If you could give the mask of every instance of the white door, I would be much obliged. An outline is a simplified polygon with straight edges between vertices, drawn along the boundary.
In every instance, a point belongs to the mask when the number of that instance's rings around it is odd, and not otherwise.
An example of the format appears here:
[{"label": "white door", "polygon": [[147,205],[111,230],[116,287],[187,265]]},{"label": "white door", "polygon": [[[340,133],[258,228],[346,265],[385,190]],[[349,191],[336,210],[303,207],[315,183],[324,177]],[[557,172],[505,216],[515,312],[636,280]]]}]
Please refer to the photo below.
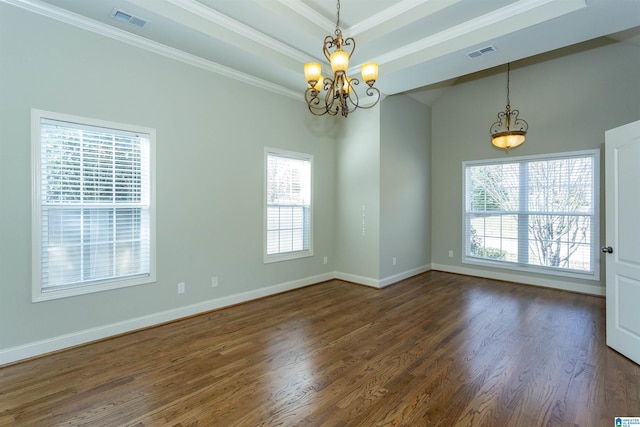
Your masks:
[{"label": "white door", "polygon": [[606,243],[602,250],[606,260],[606,321],[607,345],[634,361],[640,364],[640,120],[606,132],[605,139],[606,238]]}]

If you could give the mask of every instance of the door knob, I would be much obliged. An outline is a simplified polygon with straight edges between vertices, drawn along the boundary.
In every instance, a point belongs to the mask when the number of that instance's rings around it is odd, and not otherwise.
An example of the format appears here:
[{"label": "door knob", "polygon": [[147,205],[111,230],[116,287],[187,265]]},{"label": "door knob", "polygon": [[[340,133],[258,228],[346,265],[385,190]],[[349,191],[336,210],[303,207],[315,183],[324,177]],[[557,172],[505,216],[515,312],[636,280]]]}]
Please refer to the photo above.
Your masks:
[{"label": "door knob", "polygon": [[601,252],[606,253],[613,253],[613,248],[610,246],[606,246],[608,247],[603,247],[601,248]]}]

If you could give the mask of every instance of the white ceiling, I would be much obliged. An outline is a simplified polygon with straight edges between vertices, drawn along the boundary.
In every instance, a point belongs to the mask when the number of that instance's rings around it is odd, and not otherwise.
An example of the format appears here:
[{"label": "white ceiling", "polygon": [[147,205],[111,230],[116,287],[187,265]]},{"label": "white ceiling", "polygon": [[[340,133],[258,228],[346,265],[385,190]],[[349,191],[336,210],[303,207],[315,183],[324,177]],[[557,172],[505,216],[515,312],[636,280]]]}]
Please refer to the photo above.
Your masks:
[{"label": "white ceiling", "polygon": [[[380,64],[380,75],[376,86],[386,95],[406,92],[428,105],[458,77],[514,61],[603,36],[640,44],[640,0],[341,0],[340,20],[343,35],[355,38],[356,48],[350,64],[352,74],[357,75],[360,63],[375,61]],[[322,40],[334,32],[336,23],[336,4],[334,0],[0,0],[161,53],[300,99],[306,86],[302,72],[303,63],[313,60],[323,63]],[[143,29],[114,20],[111,15],[115,7],[150,22]],[[496,51],[472,60],[465,54],[492,45]]]}]

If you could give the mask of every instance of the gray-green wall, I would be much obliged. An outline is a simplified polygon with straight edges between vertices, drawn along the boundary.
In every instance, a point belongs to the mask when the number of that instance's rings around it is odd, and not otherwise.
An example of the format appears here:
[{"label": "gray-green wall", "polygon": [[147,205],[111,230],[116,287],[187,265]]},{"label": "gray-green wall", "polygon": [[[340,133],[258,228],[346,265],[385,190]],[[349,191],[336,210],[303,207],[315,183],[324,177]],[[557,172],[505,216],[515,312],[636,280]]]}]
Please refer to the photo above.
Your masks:
[{"label": "gray-green wall", "polygon": [[337,143],[337,182],[336,227],[335,247],[336,251],[336,271],[340,272],[343,279],[374,285],[379,277],[380,225],[379,213],[380,197],[380,106],[378,105],[369,110],[356,111],[342,122],[343,130]]},{"label": "gray-green wall", "polygon": [[[467,266],[461,263],[462,229],[461,162],[506,156],[489,144],[488,128],[504,105],[505,74],[503,67],[461,79],[429,109],[404,95],[388,97],[373,109],[354,112],[348,119],[310,116],[302,102],[200,69],[0,2],[0,363],[195,313],[338,276],[378,287],[430,268],[557,286],[559,282],[544,276]],[[157,130],[157,283],[38,303],[31,303],[31,217],[30,108],[153,127]],[[512,76],[512,104],[531,125],[527,142],[512,155],[538,154],[603,147],[604,130],[640,119],[640,48],[628,44],[595,42],[514,64]],[[262,260],[263,194],[263,158],[265,146],[313,154],[315,162],[314,191],[314,257],[265,265]],[[565,279],[561,286],[598,293],[603,283]],[[185,281],[188,292],[178,296],[176,283]],[[213,274],[219,277],[219,288],[210,287]]]},{"label": "gray-green wall", "polygon": [[[275,94],[15,7],[0,2],[0,365],[3,351],[38,342],[45,351],[47,340],[62,337],[67,344],[154,322],[229,303],[333,277],[335,182],[335,136],[323,130],[332,120],[311,117],[301,101]],[[156,175],[157,203],[157,283],[37,303],[31,303],[31,215],[30,112],[33,108],[150,127],[157,129]],[[313,154],[315,163],[314,212],[314,238],[315,256],[286,262],[263,264],[263,159],[265,146]],[[186,294],[177,295],[177,282],[186,282]],[[211,276],[219,276],[219,287],[211,288]],[[323,264],[325,254],[330,262]]]},{"label": "gray-green wall", "polygon": [[359,111],[348,118],[348,126],[344,126],[337,147],[338,181],[336,215],[336,271],[339,278],[377,287],[382,287],[429,269],[430,257],[429,231],[430,223],[430,109],[404,94],[384,98],[380,105],[370,110]]},{"label": "gray-green wall", "polygon": [[[594,149],[601,149],[601,164],[604,165],[604,134],[606,130],[640,119],[640,48],[630,44],[598,40],[512,64],[511,77],[511,104],[529,124],[526,142],[508,154],[492,146],[488,135],[489,127],[496,119],[496,114],[506,106],[506,67],[501,67],[463,79],[439,98],[432,108],[432,232],[432,267],[437,269],[595,293],[604,293],[604,265],[601,261],[601,281],[555,278],[551,276],[472,266],[461,263],[462,238],[462,161]],[[601,236],[604,236],[604,186],[601,187]],[[448,256],[448,250],[454,250],[454,258]]]},{"label": "gray-green wall", "polygon": [[[431,261],[430,233],[431,161],[430,155],[431,143],[431,112],[429,108],[406,95],[395,95],[385,99],[381,106],[380,147],[380,278],[392,283],[397,276],[428,269]],[[395,257],[396,265],[392,264]]]},{"label": "gray-green wall", "polygon": [[[0,364],[19,359],[337,277],[379,287],[429,269],[429,109],[405,96],[391,97],[371,109],[354,112],[348,119],[310,116],[301,99],[293,99],[0,2]],[[32,108],[156,128],[157,283],[35,303],[31,303],[31,213],[30,112]],[[312,154],[314,158],[314,257],[263,264],[263,159],[265,146]],[[186,294],[177,295],[178,282],[186,282]],[[398,259],[397,267],[386,266],[393,255]],[[211,287],[211,276],[218,276],[219,287]]]}]

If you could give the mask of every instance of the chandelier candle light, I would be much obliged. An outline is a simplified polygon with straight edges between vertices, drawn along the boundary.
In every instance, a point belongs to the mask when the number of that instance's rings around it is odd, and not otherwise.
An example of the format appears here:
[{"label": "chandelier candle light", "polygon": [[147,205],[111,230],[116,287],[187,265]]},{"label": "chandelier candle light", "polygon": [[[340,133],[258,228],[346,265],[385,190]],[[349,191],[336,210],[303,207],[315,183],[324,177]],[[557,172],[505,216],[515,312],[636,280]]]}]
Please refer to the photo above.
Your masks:
[{"label": "chandelier candle light", "polygon": [[[373,86],[378,76],[378,64],[374,62],[365,63],[361,67],[362,80],[368,85],[365,92],[367,96],[374,97],[375,101],[365,106],[360,105],[360,101],[354,86],[360,83],[358,79],[347,77],[347,72],[350,58],[355,50],[355,40],[351,37],[344,39],[340,28],[340,0],[337,4],[337,19],[335,33],[335,37],[331,35],[326,36],[324,40],[323,52],[325,57],[330,63],[333,74],[333,78],[322,76],[322,65],[317,62],[310,62],[304,65],[304,74],[308,85],[305,94],[305,99],[311,113],[318,116],[326,114],[335,115],[339,113],[346,118],[350,112],[358,108],[370,108],[377,104],[380,98],[380,91]],[[349,50],[344,50],[345,46]]]},{"label": "chandelier candle light", "polygon": [[509,88],[510,62],[507,65],[507,99],[505,111],[498,113],[498,121],[492,124],[490,128],[490,132],[492,139],[492,144],[498,148],[505,149],[508,153],[511,148],[518,146],[524,142],[528,127],[528,123],[523,119],[518,118],[519,110],[511,110]]}]

